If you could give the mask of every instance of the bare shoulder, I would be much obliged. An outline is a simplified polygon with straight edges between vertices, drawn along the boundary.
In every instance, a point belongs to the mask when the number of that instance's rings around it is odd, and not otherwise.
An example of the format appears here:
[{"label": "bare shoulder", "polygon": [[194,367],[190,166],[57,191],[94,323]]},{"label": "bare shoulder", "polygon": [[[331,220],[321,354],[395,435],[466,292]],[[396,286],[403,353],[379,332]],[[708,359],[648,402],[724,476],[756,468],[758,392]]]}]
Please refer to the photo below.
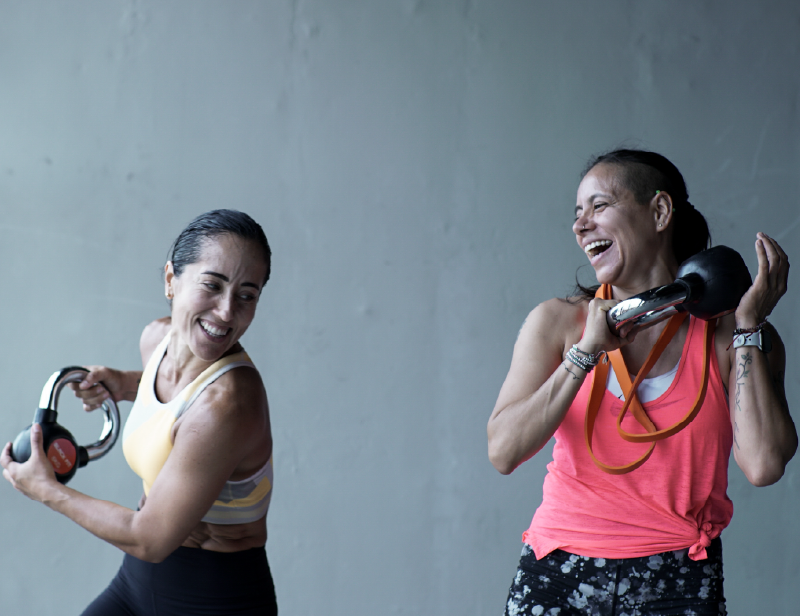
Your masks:
[{"label": "bare shoulder", "polygon": [[257,437],[269,431],[269,412],[266,392],[260,375],[254,367],[242,366],[228,371],[207,387],[195,403],[195,412],[187,415],[187,419],[192,415],[205,422],[211,423],[218,429],[235,433],[237,438]]},{"label": "bare shoulder", "polygon": [[542,303],[535,310],[541,309],[549,318],[568,324],[580,323],[582,327],[586,317],[589,303],[581,298],[573,297],[567,298],[553,298]]},{"label": "bare shoulder", "polygon": [[143,365],[146,364],[156,347],[165,337],[171,326],[171,317],[164,317],[153,321],[146,326],[143,330],[140,339],[140,351],[143,361]]},{"label": "bare shoulder", "polygon": [[258,371],[254,366],[240,366],[225,373],[207,388],[213,399],[226,405],[231,404],[235,406],[243,404],[249,408],[256,408],[265,411],[267,403],[265,387]]},{"label": "bare shoulder", "polygon": [[566,300],[559,298],[553,298],[540,304],[530,312],[521,330],[518,344],[545,344],[549,347],[556,348],[563,348],[570,345],[580,339],[585,324],[588,306],[588,302],[573,298]]},{"label": "bare shoulder", "polygon": [[588,302],[566,301],[555,297],[540,304],[530,312],[523,325],[514,348],[510,366],[493,411],[493,417],[509,405],[534,393],[553,373],[561,362],[568,348],[580,339],[585,321]]}]

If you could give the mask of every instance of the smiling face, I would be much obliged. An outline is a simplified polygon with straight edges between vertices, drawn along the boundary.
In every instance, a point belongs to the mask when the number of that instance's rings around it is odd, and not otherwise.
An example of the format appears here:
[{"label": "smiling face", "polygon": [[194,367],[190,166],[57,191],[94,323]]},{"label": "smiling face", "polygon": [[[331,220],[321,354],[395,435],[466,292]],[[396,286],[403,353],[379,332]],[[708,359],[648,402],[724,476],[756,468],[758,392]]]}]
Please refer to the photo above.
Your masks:
[{"label": "smiling face", "polygon": [[617,165],[599,164],[592,168],[583,179],[578,189],[575,221],[573,228],[578,244],[587,256],[596,274],[598,282],[622,286],[626,288],[643,290],[671,282],[669,270],[677,268],[666,233],[671,206],[665,212],[663,200],[654,195],[651,202],[643,204],[637,202],[633,193],[624,184],[624,168]]},{"label": "smiling face", "polygon": [[173,335],[180,344],[187,345],[192,354],[202,360],[212,362],[217,360],[233,347],[249,326],[254,316],[261,290],[267,271],[262,249],[254,242],[231,234],[223,234],[204,240],[199,260],[185,266],[179,277],[175,276],[172,263],[168,262],[165,267],[165,283],[168,296],[172,296],[172,325]]}]

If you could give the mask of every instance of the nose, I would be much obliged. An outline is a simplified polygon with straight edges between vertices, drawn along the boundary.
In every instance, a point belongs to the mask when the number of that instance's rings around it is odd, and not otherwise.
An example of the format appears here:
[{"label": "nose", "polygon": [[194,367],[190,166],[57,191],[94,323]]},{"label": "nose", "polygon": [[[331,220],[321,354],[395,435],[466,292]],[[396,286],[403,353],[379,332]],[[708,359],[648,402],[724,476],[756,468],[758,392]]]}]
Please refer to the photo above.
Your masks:
[{"label": "nose", "polygon": [[220,295],[215,312],[219,319],[224,322],[228,322],[233,318],[235,303],[235,299],[232,293],[225,293]]},{"label": "nose", "polygon": [[577,217],[573,225],[573,232],[577,235],[579,235],[589,227],[590,221],[588,217],[582,211]]}]

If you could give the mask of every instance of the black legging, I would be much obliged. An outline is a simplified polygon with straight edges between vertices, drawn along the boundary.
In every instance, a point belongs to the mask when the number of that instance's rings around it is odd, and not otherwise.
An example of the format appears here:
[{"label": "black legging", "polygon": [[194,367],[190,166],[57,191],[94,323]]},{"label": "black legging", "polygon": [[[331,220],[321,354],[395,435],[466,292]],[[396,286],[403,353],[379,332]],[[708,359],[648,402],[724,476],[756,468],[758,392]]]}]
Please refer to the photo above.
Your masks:
[{"label": "black legging", "polygon": [[271,616],[278,615],[273,583],[264,548],[256,548],[240,552],[224,553],[180,547],[159,564],[147,563],[129,555],[125,556],[120,570],[105,591],[95,599],[82,616],[181,616],[192,615],[215,616],[236,615]]}]

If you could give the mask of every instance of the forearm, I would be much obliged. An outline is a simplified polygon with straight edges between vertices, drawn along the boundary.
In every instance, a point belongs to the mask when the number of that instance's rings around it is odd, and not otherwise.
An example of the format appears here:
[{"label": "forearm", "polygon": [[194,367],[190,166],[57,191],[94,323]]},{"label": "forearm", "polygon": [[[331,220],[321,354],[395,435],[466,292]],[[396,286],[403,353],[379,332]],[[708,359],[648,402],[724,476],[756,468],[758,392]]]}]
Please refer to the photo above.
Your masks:
[{"label": "forearm", "polygon": [[735,362],[735,381],[731,393],[731,407],[734,435],[734,454],[736,461],[753,485],[769,485],[776,482],[783,474],[786,465],[797,449],[797,436],[794,424],[779,389],[782,389],[783,374],[772,375],[766,354],[757,348],[748,346],[736,349]]},{"label": "forearm", "polygon": [[111,502],[93,498],[63,485],[55,483],[50,486],[41,501],[51,509],[64,515],[94,535],[125,552],[142,560],[153,562],[160,562],[179,545],[169,545],[154,533],[146,533],[139,519],[141,513]]},{"label": "forearm", "polygon": [[540,388],[528,396],[492,413],[487,429],[489,441],[489,454],[490,460],[497,470],[504,474],[512,472],[517,466],[537,453],[543,448],[553,435],[566,414],[569,407],[588,374],[565,358]]}]

